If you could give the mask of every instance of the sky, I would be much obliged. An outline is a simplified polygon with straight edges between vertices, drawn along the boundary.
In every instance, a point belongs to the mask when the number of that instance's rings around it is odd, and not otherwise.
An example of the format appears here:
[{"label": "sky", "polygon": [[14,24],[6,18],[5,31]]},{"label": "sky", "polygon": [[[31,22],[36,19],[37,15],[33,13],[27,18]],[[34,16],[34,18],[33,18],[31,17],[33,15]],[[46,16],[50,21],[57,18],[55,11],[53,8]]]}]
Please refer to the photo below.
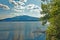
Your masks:
[{"label": "sky", "polygon": [[11,18],[13,17],[26,15],[29,16],[40,18],[42,15],[41,16],[40,11],[42,11],[41,6],[41,0],[0,0],[0,19]]}]

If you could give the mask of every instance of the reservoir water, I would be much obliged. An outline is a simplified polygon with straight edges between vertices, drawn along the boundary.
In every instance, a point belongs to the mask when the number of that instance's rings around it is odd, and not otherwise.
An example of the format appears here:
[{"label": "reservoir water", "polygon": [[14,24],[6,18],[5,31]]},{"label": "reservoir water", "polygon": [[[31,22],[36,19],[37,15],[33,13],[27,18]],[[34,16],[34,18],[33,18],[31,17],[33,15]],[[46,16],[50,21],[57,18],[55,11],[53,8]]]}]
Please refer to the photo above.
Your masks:
[{"label": "reservoir water", "polygon": [[46,34],[45,33],[37,32],[33,32],[35,31],[39,31],[40,30],[45,31],[46,30],[46,26],[41,25],[40,21],[31,21],[29,22],[0,22],[0,40],[45,40],[46,36]]}]

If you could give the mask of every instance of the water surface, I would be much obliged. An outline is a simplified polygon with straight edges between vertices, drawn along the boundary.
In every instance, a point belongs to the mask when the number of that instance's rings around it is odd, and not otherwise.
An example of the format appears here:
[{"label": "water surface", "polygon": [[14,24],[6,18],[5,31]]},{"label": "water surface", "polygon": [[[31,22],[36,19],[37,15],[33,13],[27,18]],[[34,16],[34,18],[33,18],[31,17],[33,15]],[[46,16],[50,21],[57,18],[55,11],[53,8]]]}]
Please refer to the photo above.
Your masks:
[{"label": "water surface", "polygon": [[46,30],[46,26],[41,25],[40,21],[33,21],[35,22],[32,21],[28,22],[0,22],[0,40],[45,40],[45,36],[46,38],[45,33],[42,33],[38,32],[34,33],[34,31],[38,30],[42,30],[45,31]]}]

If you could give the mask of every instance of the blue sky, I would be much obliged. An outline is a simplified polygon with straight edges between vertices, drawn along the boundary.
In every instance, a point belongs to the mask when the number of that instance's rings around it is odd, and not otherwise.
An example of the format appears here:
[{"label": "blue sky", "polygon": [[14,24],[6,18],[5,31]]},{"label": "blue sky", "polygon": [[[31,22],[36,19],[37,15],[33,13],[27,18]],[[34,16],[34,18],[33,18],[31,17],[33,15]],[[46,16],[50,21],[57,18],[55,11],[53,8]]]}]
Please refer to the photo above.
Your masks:
[{"label": "blue sky", "polygon": [[41,6],[40,8],[41,4],[41,0],[0,0],[0,19],[11,18],[16,16],[29,15],[27,16],[38,17],[38,19],[41,15],[40,13],[41,9]]}]

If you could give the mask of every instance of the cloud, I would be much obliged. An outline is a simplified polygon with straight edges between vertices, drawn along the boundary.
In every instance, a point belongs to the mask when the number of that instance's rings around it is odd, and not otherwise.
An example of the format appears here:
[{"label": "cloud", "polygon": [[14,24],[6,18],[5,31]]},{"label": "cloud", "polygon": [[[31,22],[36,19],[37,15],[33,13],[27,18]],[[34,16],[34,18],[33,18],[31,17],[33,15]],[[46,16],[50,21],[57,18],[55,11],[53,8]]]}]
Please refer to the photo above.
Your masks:
[{"label": "cloud", "polygon": [[20,1],[17,1],[17,4],[22,6],[26,4]]},{"label": "cloud", "polygon": [[40,10],[38,9],[33,9],[29,11],[32,12],[36,12],[40,13]]},{"label": "cloud", "polygon": [[0,20],[3,19],[7,18],[11,18],[17,16],[22,16],[24,14],[20,13],[18,13],[12,12],[14,13],[6,14],[0,14]]},{"label": "cloud", "polygon": [[[28,10],[38,9],[39,11],[40,7],[34,4],[31,4],[25,5],[25,3],[23,3],[28,1],[26,0],[21,0],[17,1],[13,0],[9,0],[10,3],[14,4],[14,9],[13,7],[14,11],[20,12],[18,11],[21,10],[19,11],[23,10],[27,9]],[[23,12],[24,11],[22,11],[22,12]]]},{"label": "cloud", "polygon": [[40,9],[41,11],[41,9],[38,5],[32,4],[28,4],[26,7],[26,8],[31,10],[34,9]]},{"label": "cloud", "polygon": [[22,2],[27,2],[27,0],[19,0]]},{"label": "cloud", "polygon": [[[24,13],[24,15],[34,16],[35,17],[40,17],[40,13],[41,9],[38,5],[33,4],[29,4],[24,6],[20,5],[14,6],[13,10],[16,12],[18,12],[16,13],[18,17],[19,14],[18,13]],[[37,16],[37,15],[38,15],[39,16]]]},{"label": "cloud", "polygon": [[9,2],[15,1],[13,0],[9,0]]},{"label": "cloud", "polygon": [[0,8],[2,8],[6,10],[9,10],[10,9],[7,5],[1,4],[0,3]]},{"label": "cloud", "polygon": [[23,6],[14,6],[14,9],[20,10],[24,10],[26,8]]},{"label": "cloud", "polygon": [[35,5],[33,4],[29,4],[25,7],[28,9],[33,9]]},{"label": "cloud", "polygon": [[[39,19],[40,16],[44,16],[40,14],[41,9],[38,5],[34,4],[29,4],[27,5],[24,3],[28,1],[26,0],[18,0],[20,1],[16,0],[18,1],[13,0],[9,0],[10,3],[13,4],[14,8],[13,6],[11,10],[14,11],[8,14],[4,14],[0,15],[0,19],[9,18],[11,18],[17,16],[26,15],[34,17],[38,17]],[[6,10],[11,9],[6,5],[0,4],[0,8],[2,8]]]},{"label": "cloud", "polygon": [[[19,14],[26,15],[33,16],[34,17],[40,17],[40,13],[41,9],[38,5],[34,4],[30,4],[26,5],[25,4],[26,1],[27,3],[27,0],[21,0],[19,1],[11,0],[9,1],[14,3],[11,4],[14,4],[14,8],[13,6],[12,10],[17,13],[12,13],[15,14],[17,16],[21,15]],[[14,1],[15,2],[13,2],[13,1]],[[39,16],[37,16],[37,15],[38,15]],[[25,1],[25,2],[24,2],[24,1]]]},{"label": "cloud", "polygon": [[13,0],[9,0],[9,2],[16,6],[19,5],[25,5],[23,2],[27,0],[24,0],[17,1]]},{"label": "cloud", "polygon": [[19,5],[15,2],[17,1],[11,0],[9,0],[9,4],[10,3],[16,6]]},{"label": "cloud", "polygon": [[12,10],[16,12],[23,13],[25,9],[25,7],[23,6],[17,5],[19,6],[14,6],[14,8]]},{"label": "cloud", "polygon": [[14,9],[15,12],[19,13],[20,11],[20,13],[24,12],[24,10],[20,10]]},{"label": "cloud", "polygon": [[14,5],[15,6],[11,9],[16,12],[20,12],[20,13],[24,11],[25,7],[24,8],[25,3],[21,2],[21,0],[20,1],[10,0],[9,1],[10,3]]}]

